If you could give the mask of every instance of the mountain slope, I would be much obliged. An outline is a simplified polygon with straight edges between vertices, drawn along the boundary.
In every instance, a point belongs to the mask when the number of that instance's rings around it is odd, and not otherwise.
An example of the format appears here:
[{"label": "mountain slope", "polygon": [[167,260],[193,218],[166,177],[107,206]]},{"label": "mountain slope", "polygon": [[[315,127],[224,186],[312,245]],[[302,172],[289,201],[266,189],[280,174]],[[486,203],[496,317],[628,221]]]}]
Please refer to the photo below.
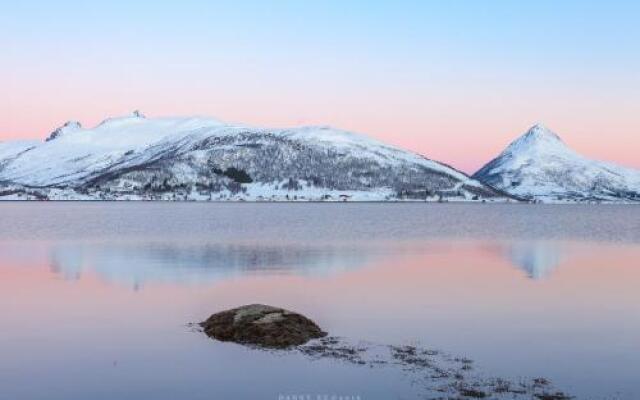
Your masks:
[{"label": "mountain slope", "polygon": [[210,118],[166,118],[148,119],[138,112],[129,116],[108,119],[92,129],[84,129],[78,122],[70,122],[55,130],[43,143],[25,145],[0,144],[0,196],[13,198],[66,199],[102,199],[263,200],[343,200],[446,199],[463,200],[480,199],[505,200],[503,195],[448,166],[359,135],[326,127],[307,127],[291,129],[269,129],[227,124]]},{"label": "mountain slope", "polygon": [[473,178],[518,197],[547,202],[584,201],[609,202],[633,202],[640,201],[640,171],[629,169],[612,164],[588,159],[576,153],[563,142],[558,135],[541,125],[535,125],[519,138],[513,142],[498,156],[474,174]]}]

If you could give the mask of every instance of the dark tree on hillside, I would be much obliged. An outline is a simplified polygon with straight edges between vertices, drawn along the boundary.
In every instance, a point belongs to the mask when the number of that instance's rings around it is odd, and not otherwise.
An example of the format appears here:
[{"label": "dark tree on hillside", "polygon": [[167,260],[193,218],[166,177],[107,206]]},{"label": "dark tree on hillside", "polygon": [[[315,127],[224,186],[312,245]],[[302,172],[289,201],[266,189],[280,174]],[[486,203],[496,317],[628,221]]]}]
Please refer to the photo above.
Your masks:
[{"label": "dark tree on hillside", "polygon": [[254,181],[253,180],[247,172],[243,170],[232,167],[231,167],[227,169],[226,169],[224,173],[226,176],[234,180],[235,182],[240,183],[251,183]]}]

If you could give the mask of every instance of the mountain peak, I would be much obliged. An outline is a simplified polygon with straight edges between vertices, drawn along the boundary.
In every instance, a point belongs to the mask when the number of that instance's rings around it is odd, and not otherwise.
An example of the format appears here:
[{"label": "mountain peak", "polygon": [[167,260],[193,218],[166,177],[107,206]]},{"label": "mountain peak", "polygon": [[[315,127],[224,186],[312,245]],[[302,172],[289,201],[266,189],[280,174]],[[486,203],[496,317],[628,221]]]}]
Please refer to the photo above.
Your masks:
[{"label": "mountain peak", "polygon": [[546,148],[565,148],[566,146],[560,137],[554,132],[542,124],[536,123],[517,139],[508,146],[507,151],[512,152],[520,151],[524,149],[543,147]]},{"label": "mountain peak", "polygon": [[522,136],[530,139],[544,139],[551,140],[562,141],[558,135],[547,127],[540,123],[536,123]]},{"label": "mountain peak", "polygon": [[53,131],[45,140],[46,142],[53,140],[66,134],[67,133],[77,131],[82,129],[82,125],[76,121],[67,121],[67,122]]},{"label": "mountain peak", "polygon": [[122,122],[133,121],[137,121],[146,119],[146,117],[140,110],[136,110],[131,113],[123,116],[114,117],[110,117],[103,120],[98,126],[103,126],[113,124],[117,124]]}]

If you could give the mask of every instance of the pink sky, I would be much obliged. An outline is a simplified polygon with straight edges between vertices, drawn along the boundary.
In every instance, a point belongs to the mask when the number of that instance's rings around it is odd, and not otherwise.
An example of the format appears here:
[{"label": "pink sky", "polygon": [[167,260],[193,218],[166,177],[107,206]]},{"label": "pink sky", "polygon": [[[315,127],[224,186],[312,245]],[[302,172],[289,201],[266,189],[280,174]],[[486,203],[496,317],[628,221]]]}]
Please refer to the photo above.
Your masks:
[{"label": "pink sky", "polygon": [[[489,94],[470,91],[465,94],[449,93],[445,96],[401,97],[396,93],[371,93],[369,97],[353,95],[333,96],[329,92],[306,98],[299,93],[266,92],[253,95],[240,92],[231,96],[221,93],[196,93],[188,95],[188,90],[177,91],[171,96],[130,87],[80,91],[65,94],[64,85],[50,85],[50,88],[26,88],[0,108],[0,140],[36,138],[43,139],[55,128],[68,120],[78,120],[86,126],[92,126],[109,116],[123,115],[140,108],[147,116],[205,115],[227,121],[274,127],[305,125],[329,125],[362,133],[450,164],[469,173],[473,172],[503,149],[508,143],[534,123],[541,122],[557,132],[567,144],[586,156],[613,162],[640,169],[640,114],[633,113],[634,105],[619,101],[616,105],[590,99],[543,101],[538,96],[522,98],[515,95]],[[46,97],[44,92],[60,94]]]}]

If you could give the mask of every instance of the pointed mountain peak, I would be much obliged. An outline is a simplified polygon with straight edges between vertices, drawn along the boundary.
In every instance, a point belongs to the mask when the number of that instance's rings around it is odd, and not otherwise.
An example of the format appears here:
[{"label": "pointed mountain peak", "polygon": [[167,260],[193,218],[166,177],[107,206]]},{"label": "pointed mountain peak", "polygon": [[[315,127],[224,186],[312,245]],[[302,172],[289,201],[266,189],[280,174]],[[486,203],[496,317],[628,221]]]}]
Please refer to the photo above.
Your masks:
[{"label": "pointed mountain peak", "polygon": [[133,117],[140,118],[146,118],[146,116],[139,110],[135,110],[132,114]]},{"label": "pointed mountain peak", "polygon": [[554,132],[540,123],[537,123],[530,128],[521,136],[510,144],[505,151],[506,152],[511,153],[524,150],[524,149],[537,148],[551,149],[554,148],[566,148],[566,146],[560,137]]},{"label": "pointed mountain peak", "polygon": [[70,132],[78,131],[78,130],[82,129],[82,125],[76,121],[69,121],[64,124],[53,131],[45,140],[46,142],[53,140],[66,134]]},{"label": "pointed mountain peak", "polygon": [[540,123],[537,123],[531,127],[522,137],[523,138],[533,139],[540,140],[551,140],[562,141],[558,135],[547,127]]}]

